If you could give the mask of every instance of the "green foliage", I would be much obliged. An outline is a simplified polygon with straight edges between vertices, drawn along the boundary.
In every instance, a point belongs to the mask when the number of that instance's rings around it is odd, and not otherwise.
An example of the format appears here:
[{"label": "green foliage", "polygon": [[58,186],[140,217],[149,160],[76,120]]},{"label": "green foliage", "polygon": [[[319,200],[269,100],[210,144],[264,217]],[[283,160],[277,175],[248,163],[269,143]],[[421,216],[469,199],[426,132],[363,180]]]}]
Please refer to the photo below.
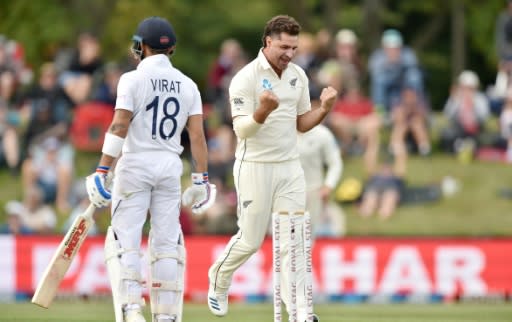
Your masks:
[{"label": "green foliage", "polygon": [[[250,57],[254,57],[260,46],[260,36],[264,24],[273,15],[283,13],[296,16],[307,31],[315,32],[326,27],[333,32],[342,27],[353,28],[362,38],[363,57],[367,57],[377,43],[374,36],[364,34],[368,26],[376,23],[383,28],[392,27],[400,29],[404,35],[407,44],[419,45],[418,53],[429,78],[428,88],[435,106],[442,106],[451,80],[445,76],[451,74],[451,18],[453,3],[462,3],[466,14],[466,47],[467,67],[475,70],[481,75],[483,85],[494,81],[496,65],[496,55],[494,45],[494,27],[497,16],[506,4],[502,1],[454,0],[415,1],[353,0],[337,1],[303,0],[299,1],[287,0],[277,3],[271,0],[249,1],[220,1],[210,0],[168,1],[150,0],[146,1],[128,0],[18,0],[0,2],[0,30],[8,37],[20,41],[25,47],[28,64],[37,68],[43,61],[52,59],[59,48],[73,46],[80,31],[87,30],[95,32],[100,38],[106,60],[126,59],[131,41],[131,36],[139,20],[150,15],[162,15],[168,17],[175,27],[178,37],[178,46],[173,62],[192,77],[204,88],[207,71],[218,53],[221,42],[227,38],[234,38],[240,41]],[[380,9],[376,16],[365,22],[365,6],[374,2]],[[442,17],[437,27],[430,24],[436,17]],[[335,8],[337,12],[329,12],[330,8]]]}]

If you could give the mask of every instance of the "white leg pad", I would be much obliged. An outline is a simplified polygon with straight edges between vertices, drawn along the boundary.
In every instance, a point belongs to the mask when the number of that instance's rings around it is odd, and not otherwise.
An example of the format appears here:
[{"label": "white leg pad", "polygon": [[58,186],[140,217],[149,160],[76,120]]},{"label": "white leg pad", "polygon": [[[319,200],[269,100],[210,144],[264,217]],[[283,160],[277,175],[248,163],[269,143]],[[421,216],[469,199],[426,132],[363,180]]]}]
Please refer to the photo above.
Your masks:
[{"label": "white leg pad", "polygon": [[[176,251],[169,253],[156,253],[151,247],[151,243],[150,241],[149,246],[151,261],[150,288],[150,298],[152,317],[152,322],[157,322],[156,315],[161,314],[165,314],[176,318],[175,322],[182,322],[183,299],[184,291],[184,283],[186,259],[186,251],[184,245],[183,236],[181,236]],[[177,280],[163,280],[154,278],[155,272],[155,263],[166,258],[168,258],[176,260],[177,266]],[[175,292],[174,303],[170,304],[164,303],[159,303],[159,298],[158,293],[163,291]]]},{"label": "white leg pad", "polygon": [[125,281],[134,281],[142,284],[142,279],[140,273],[133,270],[127,269],[121,266],[120,257],[121,259],[122,254],[135,251],[135,250],[122,249],[113,231],[112,227],[109,227],[107,233],[105,243],[105,259],[107,270],[111,285],[114,309],[116,322],[123,322],[123,307],[127,304],[137,304],[144,306],[144,298],[135,298],[129,295],[126,289]]}]

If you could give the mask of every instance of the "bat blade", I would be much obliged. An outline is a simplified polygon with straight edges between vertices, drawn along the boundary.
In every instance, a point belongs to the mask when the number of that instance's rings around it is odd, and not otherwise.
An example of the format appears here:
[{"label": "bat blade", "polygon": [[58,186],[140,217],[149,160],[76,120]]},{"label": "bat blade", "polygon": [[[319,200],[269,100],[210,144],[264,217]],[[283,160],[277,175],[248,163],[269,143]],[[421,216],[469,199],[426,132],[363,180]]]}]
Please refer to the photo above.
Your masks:
[{"label": "bat blade", "polygon": [[73,259],[87,236],[88,231],[94,222],[93,215],[95,209],[94,205],[90,204],[84,213],[81,214],[76,218],[63,239],[59,245],[52,258],[45,270],[32,298],[31,302],[44,308],[48,308],[52,302],[56,294],[60,284],[64,277]]}]

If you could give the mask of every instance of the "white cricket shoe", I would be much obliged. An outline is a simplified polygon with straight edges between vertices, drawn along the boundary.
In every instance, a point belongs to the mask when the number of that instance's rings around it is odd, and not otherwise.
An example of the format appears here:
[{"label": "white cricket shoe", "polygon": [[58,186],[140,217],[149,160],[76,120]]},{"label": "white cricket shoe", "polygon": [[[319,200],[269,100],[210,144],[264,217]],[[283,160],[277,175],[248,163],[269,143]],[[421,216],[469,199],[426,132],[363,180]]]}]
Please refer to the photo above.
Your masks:
[{"label": "white cricket shoe", "polygon": [[227,292],[215,292],[213,287],[210,285],[208,292],[208,306],[211,312],[215,315],[220,317],[226,315],[228,311],[228,296]]},{"label": "white cricket shoe", "polygon": [[129,309],[125,311],[124,316],[124,321],[127,322],[146,322],[146,321],[142,313],[140,308],[132,308],[134,309]]},{"label": "white cricket shoe", "polygon": [[158,322],[173,322],[177,321],[177,319],[176,315],[170,316],[166,314],[158,314],[157,316],[156,314],[155,321]]}]

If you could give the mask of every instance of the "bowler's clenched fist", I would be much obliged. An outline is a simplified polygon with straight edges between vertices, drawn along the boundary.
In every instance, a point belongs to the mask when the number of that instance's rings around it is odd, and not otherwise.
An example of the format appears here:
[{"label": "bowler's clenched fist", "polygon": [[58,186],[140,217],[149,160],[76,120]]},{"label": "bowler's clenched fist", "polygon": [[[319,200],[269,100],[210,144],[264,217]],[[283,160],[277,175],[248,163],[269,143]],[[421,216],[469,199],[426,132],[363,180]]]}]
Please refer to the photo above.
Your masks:
[{"label": "bowler's clenched fist", "polygon": [[265,109],[266,111],[270,112],[274,110],[278,107],[279,103],[279,99],[278,98],[272,91],[266,90],[261,93],[261,94],[259,98],[260,103],[260,107]]},{"label": "bowler's clenched fist", "polygon": [[338,92],[332,87],[330,86],[323,89],[320,96],[321,105],[325,110],[330,111],[336,100],[338,95]]}]

